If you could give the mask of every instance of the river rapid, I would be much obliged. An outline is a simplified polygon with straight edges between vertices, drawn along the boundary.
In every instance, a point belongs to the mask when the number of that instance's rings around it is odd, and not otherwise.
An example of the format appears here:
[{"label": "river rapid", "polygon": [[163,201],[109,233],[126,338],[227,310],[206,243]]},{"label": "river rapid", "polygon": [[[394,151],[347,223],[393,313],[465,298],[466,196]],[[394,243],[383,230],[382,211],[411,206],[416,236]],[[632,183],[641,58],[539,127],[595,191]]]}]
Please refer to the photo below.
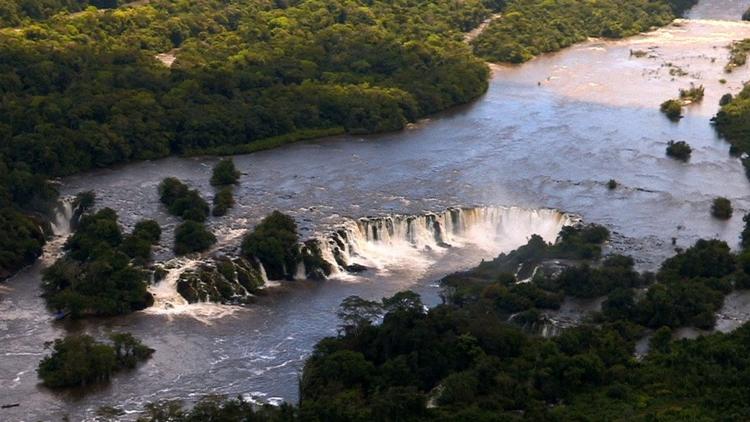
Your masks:
[{"label": "river rapid", "polygon": [[[745,66],[727,75],[723,70],[731,41],[750,37],[750,25],[737,20],[750,1],[701,1],[687,17],[666,28],[620,41],[592,40],[518,66],[494,66],[489,92],[476,102],[411,126],[402,132],[362,137],[344,136],[305,142],[278,149],[233,158],[243,177],[235,192],[237,206],[225,217],[209,221],[220,240],[218,248],[233,251],[243,233],[276,208],[295,217],[304,237],[313,237],[360,217],[441,212],[450,207],[516,207],[520,210],[557,210],[608,226],[614,234],[608,250],[634,255],[640,269],[652,270],[677,247],[687,247],[699,238],[719,238],[736,247],[744,213],[750,209],[750,184],[738,159],[730,156],[728,144],[717,138],[709,121],[722,94],[739,91],[750,73]],[[465,268],[517,246],[538,229],[514,223],[499,232],[514,234],[513,242],[481,242],[472,237],[460,247],[438,251],[396,254],[360,275],[339,277],[322,282],[300,281],[282,284],[246,307],[203,304],[153,308],[124,317],[55,323],[39,295],[40,270],[53,259],[60,241],[50,244],[46,256],[0,286],[0,404],[19,403],[18,407],[0,410],[0,421],[58,420],[68,414],[71,420],[91,420],[100,405],[120,406],[132,420],[145,403],[161,399],[194,400],[206,394],[224,394],[273,403],[298,399],[297,380],[307,355],[320,338],[337,333],[336,309],[343,298],[354,294],[375,300],[404,289],[415,289],[429,305],[440,302],[435,280],[449,272]],[[210,171],[217,158],[168,158],[79,175],[60,181],[63,195],[94,189],[100,206],[114,207],[127,227],[142,218],[155,218],[167,232],[156,255],[158,260],[170,260],[171,229],[179,222],[159,205],[156,187],[164,177],[176,176],[211,198]],[[116,375],[110,384],[88,392],[53,392],[39,385],[34,368],[46,352],[42,345],[69,332],[87,332],[100,337],[113,330],[129,331],[157,350],[151,359],[134,371]],[[704,102],[688,107],[680,123],[672,123],[659,112],[659,104],[693,83],[706,86]],[[721,314],[718,329],[730,330],[748,319],[750,296],[733,292]],[[730,197],[736,211],[730,221],[718,221],[709,216],[710,203],[715,196]],[[688,164],[664,156],[668,140],[686,140],[694,149]],[[621,185],[611,192],[605,185],[612,178]],[[630,51],[644,51],[647,55],[638,58]]]}]

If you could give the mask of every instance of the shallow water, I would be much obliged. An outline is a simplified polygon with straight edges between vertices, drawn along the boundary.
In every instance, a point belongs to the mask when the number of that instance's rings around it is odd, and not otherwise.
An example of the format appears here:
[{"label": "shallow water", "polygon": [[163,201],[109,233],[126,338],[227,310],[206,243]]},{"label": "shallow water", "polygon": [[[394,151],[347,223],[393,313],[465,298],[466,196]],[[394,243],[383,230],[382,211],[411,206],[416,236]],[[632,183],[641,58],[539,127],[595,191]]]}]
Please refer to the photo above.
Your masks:
[{"label": "shallow water", "polygon": [[[275,208],[294,215],[307,237],[337,225],[346,217],[439,211],[451,206],[494,205],[560,209],[608,226],[616,233],[610,249],[633,254],[641,269],[651,269],[672,252],[671,238],[684,248],[700,237],[717,237],[736,246],[744,213],[750,208],[749,183],[738,160],[729,156],[727,144],[717,138],[709,123],[722,93],[737,92],[749,73],[746,67],[727,75],[723,70],[730,40],[750,37],[749,24],[715,21],[680,21],[679,25],[617,42],[594,40],[520,66],[496,67],[489,92],[477,102],[423,122],[404,132],[364,137],[336,137],[234,158],[244,175],[235,195],[239,205],[226,217],[210,222],[225,248],[233,249],[244,231]],[[151,311],[124,317],[67,324],[52,323],[38,295],[40,262],[0,286],[0,395],[3,403],[21,403],[19,408],[0,410],[0,420],[58,419],[67,412],[74,421],[89,417],[101,405],[117,405],[134,412],[147,402],[167,397],[191,400],[209,392],[296,401],[298,372],[316,340],[336,332],[335,310],[342,299],[352,294],[376,299],[409,287],[419,291],[430,305],[440,301],[433,281],[448,272],[476,264],[488,252],[469,247],[453,249],[434,259],[432,264],[418,271],[408,264],[350,279],[288,284],[246,308],[205,305],[188,306],[183,313]],[[111,330],[128,330],[157,350],[153,358],[137,370],[117,377],[107,386],[82,397],[73,393],[56,394],[38,386],[34,368],[44,352],[42,344],[72,330],[102,334]],[[168,230],[159,257],[169,259],[170,232],[178,220],[165,214],[158,202],[156,186],[163,177],[176,176],[201,190],[207,197],[213,193],[208,181],[215,158],[169,158],[85,174],[62,181],[64,194],[94,189],[101,205],[116,208],[127,226],[144,217],[156,218]],[[658,113],[658,104],[692,82],[707,86],[704,103],[690,107],[677,125]],[[734,6],[742,13],[741,2],[703,1],[691,14],[691,18],[734,19]],[[747,297],[737,293],[723,310],[730,316],[720,319],[720,328],[736,326],[747,311]],[[721,195],[732,199],[736,215],[726,223],[712,219],[708,213],[713,197]],[[689,164],[672,160],[663,155],[668,140],[686,140],[695,148]],[[688,76],[670,76],[666,62],[683,68]],[[651,50],[653,58],[630,56],[630,50]],[[610,177],[622,184],[613,192],[605,187]]]}]

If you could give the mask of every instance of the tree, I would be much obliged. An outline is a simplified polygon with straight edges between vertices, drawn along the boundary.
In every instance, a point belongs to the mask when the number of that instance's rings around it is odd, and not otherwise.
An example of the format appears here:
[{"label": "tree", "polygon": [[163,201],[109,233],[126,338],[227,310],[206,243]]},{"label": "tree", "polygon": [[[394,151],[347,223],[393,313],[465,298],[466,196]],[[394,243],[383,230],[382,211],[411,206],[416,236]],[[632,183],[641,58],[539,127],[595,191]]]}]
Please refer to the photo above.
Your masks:
[{"label": "tree", "polygon": [[684,162],[689,160],[692,152],[692,147],[684,141],[669,141],[666,150],[666,154],[671,157],[679,160]]},{"label": "tree", "polygon": [[711,210],[711,213],[715,218],[723,220],[727,220],[731,218],[733,211],[731,203],[729,199],[722,197],[718,197],[714,199]]},{"label": "tree", "polygon": [[262,262],[270,279],[291,279],[301,258],[297,226],[292,218],[278,211],[275,211],[266,217],[248,234],[243,239],[241,250],[246,257],[255,257]]},{"label": "tree", "polygon": [[196,221],[188,220],[179,225],[175,231],[174,251],[178,255],[182,255],[194,252],[201,252],[206,250],[216,243],[216,237],[206,229],[205,225]]},{"label": "tree", "polygon": [[670,99],[662,103],[660,107],[661,112],[665,114],[670,120],[674,121],[678,121],[682,116],[682,103],[678,100],[674,99]]},{"label": "tree", "polygon": [[364,328],[370,325],[382,315],[383,311],[383,306],[377,302],[365,300],[358,296],[349,296],[343,300],[337,312],[338,317],[342,323],[340,327],[345,333],[355,333],[359,332]]},{"label": "tree", "polygon": [[115,351],[109,346],[96,342],[91,336],[85,335],[78,336],[68,336],[63,339],[58,339],[51,343],[47,343],[44,347],[52,347],[52,354],[46,357],[41,361],[37,370],[38,375],[46,386],[54,388],[80,386],[108,380],[117,367],[117,361]]},{"label": "tree", "polygon": [[228,209],[234,206],[234,200],[232,190],[232,188],[227,186],[219,190],[214,197],[213,204],[212,215],[217,217],[226,215]]},{"label": "tree", "polygon": [[107,381],[115,371],[126,368],[134,368],[138,362],[148,359],[154,351],[143,344],[129,333],[114,333],[110,335],[111,344],[97,342],[93,337],[86,335],[70,335],[45,344],[45,348],[52,348],[52,354],[42,359],[38,366],[37,373],[47,387],[56,388],[82,386],[98,382]]},{"label": "tree", "polygon": [[204,222],[209,214],[210,207],[197,190],[192,190],[186,185],[175,178],[165,178],[159,186],[160,201],[167,206],[170,213],[181,218],[198,222]]},{"label": "tree", "polygon": [[223,186],[237,184],[240,176],[240,172],[235,167],[232,159],[223,159],[214,166],[212,176],[210,182],[212,186]]}]

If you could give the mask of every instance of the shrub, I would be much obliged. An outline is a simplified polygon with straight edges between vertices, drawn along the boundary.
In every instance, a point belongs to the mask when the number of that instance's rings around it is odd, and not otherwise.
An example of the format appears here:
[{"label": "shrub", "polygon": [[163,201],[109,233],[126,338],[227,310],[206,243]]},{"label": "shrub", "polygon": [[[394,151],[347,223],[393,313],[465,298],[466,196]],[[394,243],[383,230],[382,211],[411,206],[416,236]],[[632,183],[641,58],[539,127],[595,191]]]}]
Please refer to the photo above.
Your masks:
[{"label": "shrub", "polygon": [[731,102],[733,98],[732,94],[728,93],[726,94],[725,94],[720,98],[719,105],[723,107]]},{"label": "shrub", "polygon": [[230,185],[238,183],[240,172],[236,170],[233,161],[230,159],[220,160],[213,169],[213,173],[210,182],[212,186],[221,186]]},{"label": "shrub", "polygon": [[216,237],[206,229],[205,225],[196,221],[188,220],[178,226],[175,231],[174,250],[176,254],[181,255],[194,252],[201,252],[206,250],[216,243]]},{"label": "shrub", "polygon": [[714,217],[720,219],[726,220],[732,217],[733,210],[730,200],[726,198],[722,197],[716,197],[713,202],[711,212]]},{"label": "shrub", "polygon": [[208,216],[210,208],[207,202],[203,200],[198,191],[189,189],[187,185],[175,178],[170,177],[163,180],[159,186],[160,199],[162,203],[166,205],[170,214],[180,217],[186,220],[191,220],[199,222],[204,222]]},{"label": "shrub", "polygon": [[161,229],[159,225],[156,221],[152,220],[143,220],[136,223],[132,235],[143,239],[148,241],[153,244],[159,242],[161,235]]},{"label": "shrub", "polygon": [[229,208],[233,207],[234,203],[233,193],[231,187],[224,187],[215,194],[213,201],[213,205],[212,216],[225,216]]},{"label": "shrub", "polygon": [[292,218],[278,211],[274,211],[257,225],[252,232],[245,236],[242,243],[242,254],[256,257],[263,263],[269,278],[274,279],[291,278],[301,258],[296,224]]},{"label": "shrub", "polygon": [[703,85],[697,86],[691,85],[690,89],[680,89],[679,94],[680,99],[693,102],[699,102],[703,99],[704,95],[705,89]]},{"label": "shrub", "polygon": [[607,186],[609,190],[613,190],[617,188],[618,186],[618,184],[616,180],[612,179],[610,179],[607,184]]},{"label": "shrub", "polygon": [[151,260],[151,247],[158,242],[161,236],[161,229],[157,222],[153,220],[142,220],[136,224],[132,233],[124,238],[120,246],[120,250],[132,258],[138,258],[147,261]]},{"label": "shrub", "polygon": [[665,114],[670,120],[675,121],[679,120],[682,116],[682,103],[678,100],[674,99],[670,99],[662,103],[660,107],[661,112]]},{"label": "shrub", "polygon": [[692,149],[689,144],[684,141],[669,141],[667,146],[666,151],[667,156],[683,161],[688,161],[692,153]]}]

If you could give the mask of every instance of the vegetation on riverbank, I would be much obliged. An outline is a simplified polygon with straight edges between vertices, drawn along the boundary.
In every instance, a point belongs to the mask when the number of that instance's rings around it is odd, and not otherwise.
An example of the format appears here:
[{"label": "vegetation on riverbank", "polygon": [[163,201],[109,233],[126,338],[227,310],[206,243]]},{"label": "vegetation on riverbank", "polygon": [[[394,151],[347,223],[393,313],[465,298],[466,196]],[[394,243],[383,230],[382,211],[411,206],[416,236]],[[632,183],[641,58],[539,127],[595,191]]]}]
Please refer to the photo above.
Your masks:
[{"label": "vegetation on riverbank", "polygon": [[160,230],[155,222],[147,221],[139,223],[131,234],[124,236],[118,222],[117,214],[109,208],[105,208],[93,214],[82,216],[77,231],[69,238],[64,247],[65,254],[43,272],[43,295],[50,308],[75,318],[93,315],[113,315],[124,314],[151,306],[153,298],[146,288],[147,275],[141,264],[150,259],[151,245],[158,241]]},{"label": "vegetation on riverbank", "polygon": [[526,61],[542,53],[556,51],[591,37],[620,38],[646,31],[653,27],[666,25],[697,2],[696,0],[676,0],[656,1],[642,0],[623,2],[609,0],[593,2],[583,2],[572,0],[555,1],[533,0],[509,0],[501,18],[491,23],[486,30],[472,42],[475,52],[489,61],[519,63]]},{"label": "vegetation on riverbank", "polygon": [[750,50],[750,39],[744,39],[737,41],[733,42],[729,47],[730,53],[728,62],[725,66],[725,71],[730,74],[735,68],[743,66],[747,63],[747,57]]},{"label": "vegetation on riverbank", "polygon": [[[712,120],[719,135],[731,144],[730,152],[737,155],[750,153],[750,86],[745,86],[740,93],[732,97],[726,99],[722,98],[724,103],[717,114]],[[750,159],[745,157],[741,159],[749,178],[750,176]]]},{"label": "vegetation on riverbank", "polygon": [[70,335],[44,345],[53,352],[41,360],[38,366],[37,373],[45,386],[53,388],[81,387],[109,380],[115,372],[125,369],[134,369],[139,362],[146,360],[153,354],[154,350],[142,344],[139,340],[128,333],[114,333],[109,335],[109,342],[100,342],[87,335]]}]

